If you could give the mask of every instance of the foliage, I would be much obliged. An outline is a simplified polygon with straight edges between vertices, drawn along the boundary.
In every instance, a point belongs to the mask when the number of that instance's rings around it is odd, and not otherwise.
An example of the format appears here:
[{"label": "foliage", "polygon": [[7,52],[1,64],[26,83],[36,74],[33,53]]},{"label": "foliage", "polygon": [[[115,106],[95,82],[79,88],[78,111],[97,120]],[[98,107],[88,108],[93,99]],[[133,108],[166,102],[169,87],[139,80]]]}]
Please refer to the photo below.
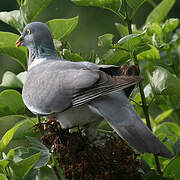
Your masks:
[{"label": "foliage", "polygon": [[[104,64],[115,64],[120,65],[124,63],[132,63],[139,64],[141,70],[141,74],[144,78],[144,90],[152,126],[154,132],[175,155],[172,159],[159,158],[165,178],[157,175],[152,155],[145,153],[141,155],[142,166],[139,170],[146,179],[178,179],[180,176],[179,172],[180,164],[180,38],[179,19],[175,18],[166,19],[168,13],[174,4],[176,0],[162,0],[149,14],[143,27],[138,29],[131,23],[139,8],[145,3],[151,2],[150,1],[140,0],[78,0],[72,0],[76,5],[83,6],[93,6],[109,10],[116,14],[123,23],[114,22],[119,34],[119,40],[115,43],[113,34],[105,34],[98,37],[98,46],[106,51],[102,57],[97,56],[94,52],[90,56],[82,57],[81,53],[73,51],[71,47],[68,43],[61,41],[64,37],[70,34],[78,24],[78,17],[67,19],[53,19],[46,22],[52,32],[56,48],[60,56],[66,59],[74,61],[81,61],[86,60]],[[38,136],[34,131],[34,126],[37,121],[25,107],[22,100],[21,91],[26,74],[27,64],[26,60],[27,54],[26,49],[22,47],[17,49],[15,47],[15,42],[18,38],[18,35],[8,32],[0,32],[0,54],[7,55],[19,63],[24,68],[24,72],[17,75],[11,72],[6,72],[3,77],[0,87],[0,119],[1,127],[4,127],[1,132],[0,151],[0,175],[1,179],[17,179],[22,178],[26,179],[30,178],[33,179],[37,178],[52,179],[54,176],[51,171],[53,165],[50,159],[53,158],[48,149],[32,136]],[[11,26],[21,33],[26,24],[35,20],[40,13],[50,5],[51,0],[25,0],[23,1],[17,0],[20,9],[9,12],[0,12],[0,20]],[[132,96],[134,100],[132,103],[144,121],[141,105],[141,94],[136,90]],[[17,141],[18,140],[23,142],[27,134],[29,142],[26,147],[17,146]],[[100,129],[109,130],[106,123],[100,124]],[[10,141],[16,145],[15,148],[8,149],[8,145]]]}]

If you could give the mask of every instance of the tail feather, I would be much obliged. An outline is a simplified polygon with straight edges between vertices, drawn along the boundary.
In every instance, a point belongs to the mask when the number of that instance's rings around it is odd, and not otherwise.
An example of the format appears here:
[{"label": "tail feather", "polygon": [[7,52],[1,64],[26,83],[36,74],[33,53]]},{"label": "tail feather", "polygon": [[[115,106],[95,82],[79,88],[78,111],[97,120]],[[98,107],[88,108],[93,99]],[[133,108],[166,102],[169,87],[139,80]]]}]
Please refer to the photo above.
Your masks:
[{"label": "tail feather", "polygon": [[126,141],[132,146],[138,150],[142,152],[146,152],[155,154],[168,158],[172,157],[173,155],[167,148],[149,129],[142,121],[138,116],[132,105],[131,105],[123,91],[118,91],[110,94],[100,99],[98,99],[90,103],[90,107],[91,106],[97,110],[107,121],[110,125],[119,135],[121,137]]}]

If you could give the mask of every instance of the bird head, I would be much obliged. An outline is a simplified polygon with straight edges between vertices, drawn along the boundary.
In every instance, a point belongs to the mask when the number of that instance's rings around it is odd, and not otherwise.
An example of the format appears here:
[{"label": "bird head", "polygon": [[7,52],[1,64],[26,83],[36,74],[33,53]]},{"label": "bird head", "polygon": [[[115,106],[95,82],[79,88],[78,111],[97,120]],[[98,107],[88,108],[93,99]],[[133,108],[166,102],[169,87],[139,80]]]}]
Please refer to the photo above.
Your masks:
[{"label": "bird head", "polygon": [[51,33],[47,25],[43,23],[39,22],[33,22],[31,23],[26,25],[26,26],[23,31],[23,32],[19,38],[16,42],[16,47],[22,46],[26,46],[27,47],[29,51],[28,68],[32,67],[32,63],[34,62],[36,66],[36,63],[40,63],[41,61],[38,60],[42,59],[47,59],[50,57],[54,57],[50,59],[54,59],[58,58]]},{"label": "bird head", "polygon": [[54,45],[51,33],[47,25],[43,23],[39,22],[35,22],[27,24],[23,31],[23,32],[19,38],[16,43],[16,47],[22,46],[26,46],[28,49],[31,48],[39,48],[37,47],[42,46],[46,48],[53,49],[54,49]]}]

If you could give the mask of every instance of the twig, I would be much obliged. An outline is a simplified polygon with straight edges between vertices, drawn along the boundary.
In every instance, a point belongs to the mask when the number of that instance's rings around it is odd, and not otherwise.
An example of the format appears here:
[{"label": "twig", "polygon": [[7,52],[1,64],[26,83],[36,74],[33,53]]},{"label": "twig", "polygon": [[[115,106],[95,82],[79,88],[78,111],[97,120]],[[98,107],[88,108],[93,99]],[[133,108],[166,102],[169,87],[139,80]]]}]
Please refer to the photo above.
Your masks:
[{"label": "twig", "polygon": [[123,22],[125,18],[125,16],[119,12],[113,11],[115,10],[110,9],[111,11],[120,17]]},{"label": "twig", "polygon": [[41,136],[43,136],[44,132],[43,127],[41,123],[41,119],[39,115],[37,115],[38,122],[38,126]]},{"label": "twig", "polygon": [[[139,84],[139,88],[142,102],[142,106],[144,113],[146,121],[146,123],[149,129],[152,131],[151,123],[150,121],[148,107],[146,102],[145,93],[144,95],[143,85],[141,81]],[[128,28],[129,35],[130,34],[132,34],[131,21],[128,14],[127,4],[126,0],[124,0],[124,7],[126,16],[126,20],[125,18]],[[160,167],[160,163],[157,155],[154,154],[154,157],[157,171],[161,176],[162,174],[162,172]],[[139,68],[139,64],[136,56],[133,52],[132,56],[134,61],[134,65],[135,63]]]},{"label": "twig", "polygon": [[126,16],[125,20],[127,24],[128,28],[128,30],[129,34],[133,34],[132,33],[131,21],[128,14],[127,4],[126,0],[124,0],[124,4],[125,16]]},{"label": "twig", "polygon": [[55,175],[57,180],[61,180],[61,178],[59,172],[57,168],[54,164],[53,155],[51,155],[51,160],[50,158],[51,163],[51,167],[54,174]]},{"label": "twig", "polygon": [[142,105],[138,103],[134,100],[131,98],[128,99],[133,102],[140,107],[142,107]]},{"label": "twig", "polygon": [[154,154],[155,164],[156,164],[156,168],[160,176],[161,175],[162,177],[163,173],[161,170],[160,161],[159,163],[158,155]]},{"label": "twig", "polygon": [[146,121],[146,123],[149,129],[152,131],[151,122],[150,123],[149,113],[148,106],[147,105],[145,96],[142,83],[140,81],[139,86],[139,88],[142,102],[142,106],[144,113]]},{"label": "twig", "polygon": [[155,98],[155,96],[153,96],[149,104],[148,105],[148,109],[150,107],[153,102]]}]

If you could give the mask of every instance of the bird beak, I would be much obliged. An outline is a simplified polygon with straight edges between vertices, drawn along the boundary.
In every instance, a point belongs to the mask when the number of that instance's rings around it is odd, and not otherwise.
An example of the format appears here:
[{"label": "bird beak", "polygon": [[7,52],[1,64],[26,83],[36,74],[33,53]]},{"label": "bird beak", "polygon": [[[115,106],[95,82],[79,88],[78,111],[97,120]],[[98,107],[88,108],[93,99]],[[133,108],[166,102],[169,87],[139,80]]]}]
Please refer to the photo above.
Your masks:
[{"label": "bird beak", "polygon": [[23,38],[23,36],[21,35],[16,42],[16,47],[17,47],[21,46]]}]

